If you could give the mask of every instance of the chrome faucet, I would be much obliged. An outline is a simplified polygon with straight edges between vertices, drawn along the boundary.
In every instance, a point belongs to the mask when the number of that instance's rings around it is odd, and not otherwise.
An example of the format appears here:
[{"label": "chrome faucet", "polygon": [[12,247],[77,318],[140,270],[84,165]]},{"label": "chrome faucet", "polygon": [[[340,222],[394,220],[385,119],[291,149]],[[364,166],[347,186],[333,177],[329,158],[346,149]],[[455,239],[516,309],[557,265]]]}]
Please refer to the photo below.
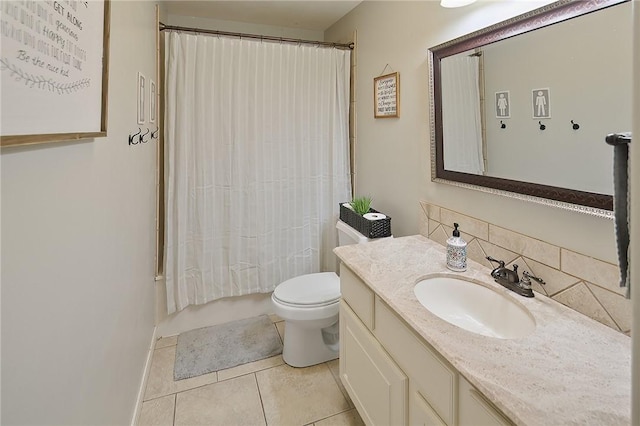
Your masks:
[{"label": "chrome faucet", "polygon": [[498,263],[499,266],[492,270],[491,275],[497,283],[518,294],[525,297],[535,297],[531,287],[531,279],[543,285],[546,283],[540,278],[535,276],[524,270],[522,279],[519,278],[518,273],[518,264],[513,264],[513,270],[506,268],[504,261],[495,259],[488,255],[486,259],[494,263]]}]

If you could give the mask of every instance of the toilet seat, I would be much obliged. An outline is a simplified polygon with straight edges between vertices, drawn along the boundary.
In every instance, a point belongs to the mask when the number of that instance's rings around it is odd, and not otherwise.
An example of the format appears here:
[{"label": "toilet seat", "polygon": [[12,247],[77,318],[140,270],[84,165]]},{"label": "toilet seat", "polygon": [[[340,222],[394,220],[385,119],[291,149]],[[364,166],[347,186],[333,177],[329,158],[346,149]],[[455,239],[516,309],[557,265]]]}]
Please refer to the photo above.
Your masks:
[{"label": "toilet seat", "polygon": [[292,278],[278,285],[273,292],[272,298],[280,304],[291,307],[308,308],[322,307],[337,303],[341,297],[339,277],[334,272],[324,272],[304,275]]}]

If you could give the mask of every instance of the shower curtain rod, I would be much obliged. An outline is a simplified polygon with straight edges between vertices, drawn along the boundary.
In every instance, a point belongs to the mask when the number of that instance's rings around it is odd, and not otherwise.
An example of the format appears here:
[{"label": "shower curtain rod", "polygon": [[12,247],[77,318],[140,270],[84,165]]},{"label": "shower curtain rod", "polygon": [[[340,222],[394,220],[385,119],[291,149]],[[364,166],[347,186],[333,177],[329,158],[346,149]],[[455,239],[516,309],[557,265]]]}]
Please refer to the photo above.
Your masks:
[{"label": "shower curtain rod", "polygon": [[205,34],[219,35],[231,37],[248,38],[263,40],[303,44],[310,44],[329,47],[346,50],[354,48],[354,43],[344,44],[329,42],[316,41],[277,37],[271,36],[241,33],[213,30],[185,27],[166,25],[160,22],[159,27],[159,31],[172,30],[176,31],[202,33]]}]

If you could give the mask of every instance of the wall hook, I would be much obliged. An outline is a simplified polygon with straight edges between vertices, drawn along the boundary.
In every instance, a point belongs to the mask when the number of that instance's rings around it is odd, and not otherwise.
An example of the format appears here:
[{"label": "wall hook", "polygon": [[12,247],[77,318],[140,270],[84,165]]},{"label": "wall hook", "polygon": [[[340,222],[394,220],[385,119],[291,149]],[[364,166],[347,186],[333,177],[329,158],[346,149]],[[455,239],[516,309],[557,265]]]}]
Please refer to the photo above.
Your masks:
[{"label": "wall hook", "polygon": [[140,134],[138,137],[139,139],[139,143],[146,143],[149,141],[144,138],[150,133],[150,129],[148,127],[147,130],[144,134]]},{"label": "wall hook", "polygon": [[141,128],[138,129],[140,130],[136,133],[132,134],[129,135],[129,139],[128,144],[130,145],[134,144],[132,145],[138,144],[138,141],[136,141],[136,137],[141,134]]},{"label": "wall hook", "polygon": [[500,120],[500,127],[501,129],[505,129],[506,128],[506,124],[502,122],[504,121]]},{"label": "wall hook", "polygon": [[580,128],[579,124],[573,122],[575,121],[571,120],[572,127],[574,130],[578,130]]},{"label": "wall hook", "polygon": [[542,124],[540,120],[539,122],[539,128],[540,130],[544,130],[546,129],[546,125]]}]

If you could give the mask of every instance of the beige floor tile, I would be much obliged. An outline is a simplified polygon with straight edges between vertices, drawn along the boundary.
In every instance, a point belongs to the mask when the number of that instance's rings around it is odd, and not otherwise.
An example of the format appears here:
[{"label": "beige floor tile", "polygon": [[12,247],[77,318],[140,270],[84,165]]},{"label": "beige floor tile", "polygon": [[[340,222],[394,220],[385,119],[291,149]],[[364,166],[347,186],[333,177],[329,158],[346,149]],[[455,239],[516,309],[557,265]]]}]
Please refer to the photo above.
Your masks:
[{"label": "beige floor tile", "polygon": [[275,323],[277,331],[280,336],[282,342],[284,343],[285,326],[285,322],[284,321],[280,321],[280,322]]},{"label": "beige floor tile", "polygon": [[176,346],[177,344],[177,340],[178,336],[176,335],[172,336],[161,338],[157,341],[154,349],[160,349],[166,347],[172,346]]},{"label": "beige floor tile", "polygon": [[175,400],[176,396],[175,393],[167,396],[143,402],[138,426],[172,426],[174,421]]},{"label": "beige floor tile", "polygon": [[350,408],[348,403],[339,388],[331,372],[326,364],[320,364],[315,366],[304,368],[295,368],[285,365],[257,372],[256,376],[268,425],[304,425],[319,419],[323,419],[342,412]]},{"label": "beige floor tile", "polygon": [[284,364],[281,354],[276,356],[245,364],[227,369],[218,371],[218,381],[223,381],[228,379],[263,370],[269,368]]},{"label": "beige floor tile", "polygon": [[168,347],[155,350],[153,356],[148,380],[144,398],[145,401],[170,394],[179,392],[212,383],[217,382],[217,376],[216,372],[174,382],[173,377],[176,350],[176,346]]},{"label": "beige floor tile", "polygon": [[341,413],[337,415],[315,422],[313,426],[364,426],[365,424],[356,410],[354,409]]},{"label": "beige floor tile", "polygon": [[340,378],[339,365],[339,359],[335,359],[326,363],[330,370],[338,386],[348,402],[350,407],[355,407],[345,388],[344,387]]},{"label": "beige floor tile", "polygon": [[175,425],[222,425],[226,426],[237,425],[248,425],[255,426],[266,425],[255,376],[251,374],[240,377],[212,384],[195,389],[179,393],[176,400]]},{"label": "beige floor tile", "polygon": [[276,323],[284,320],[281,318],[276,314],[268,314],[269,317],[272,322],[272,323]]}]

